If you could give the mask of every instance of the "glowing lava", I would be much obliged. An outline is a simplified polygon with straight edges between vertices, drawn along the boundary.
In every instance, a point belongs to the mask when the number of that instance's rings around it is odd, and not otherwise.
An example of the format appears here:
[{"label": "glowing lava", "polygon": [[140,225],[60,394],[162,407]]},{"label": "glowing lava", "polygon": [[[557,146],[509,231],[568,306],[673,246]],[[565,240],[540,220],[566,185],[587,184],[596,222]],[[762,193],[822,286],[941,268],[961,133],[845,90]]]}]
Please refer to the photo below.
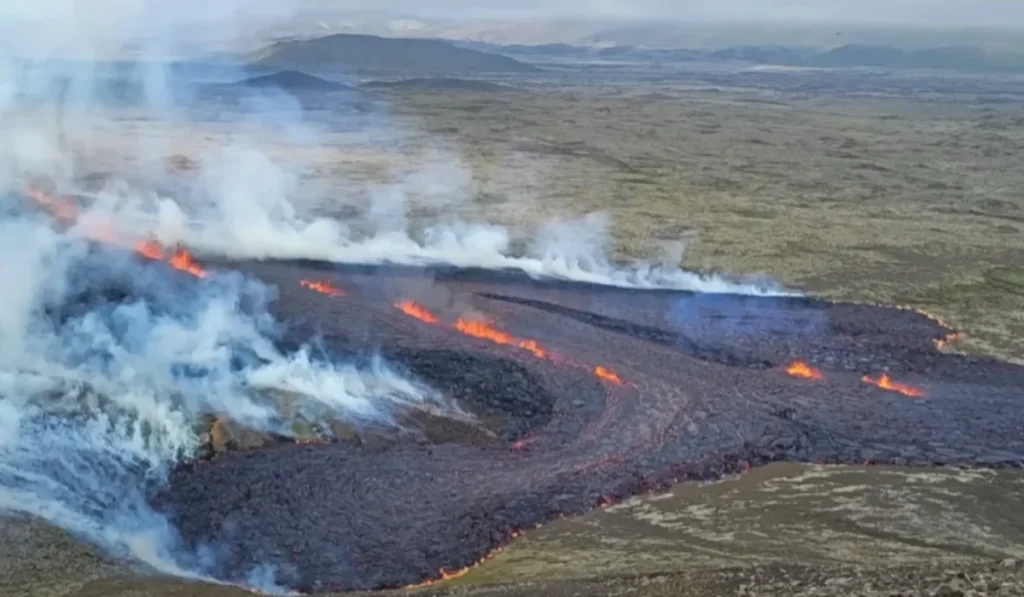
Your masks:
[{"label": "glowing lava", "polygon": [[413,301],[406,300],[394,304],[395,307],[407,315],[429,324],[438,324],[441,320],[429,311]]},{"label": "glowing lava", "polygon": [[886,374],[882,374],[877,380],[868,376],[863,376],[862,381],[880,388],[886,390],[897,392],[906,396],[913,397],[924,397],[924,392],[911,386],[892,381],[890,377]]},{"label": "glowing lava", "polygon": [[449,571],[443,568],[439,570],[440,578],[429,580],[406,588],[419,588],[434,585],[446,581],[461,577],[468,573],[475,566],[468,567],[453,571]]},{"label": "glowing lava", "polygon": [[[406,589],[418,589],[434,585],[464,576],[477,567],[493,558],[504,551],[504,547],[499,545],[481,559],[474,563],[463,568],[451,571],[444,568],[440,569],[438,578],[427,580],[417,584],[404,587]],[[514,530],[508,535],[508,540],[512,540],[523,535],[525,531]]]},{"label": "glowing lava", "polygon": [[154,241],[143,241],[135,244],[133,248],[136,253],[148,259],[164,261],[177,270],[187,273],[199,278],[205,278],[207,274],[204,268],[197,263],[191,253],[184,249],[179,248],[168,255],[163,247],[158,243]]},{"label": "glowing lava", "polygon": [[958,341],[964,336],[959,332],[950,332],[943,338],[934,340],[934,344],[937,350],[942,351],[951,349],[950,344]]},{"label": "glowing lava", "polygon": [[[142,241],[132,244],[121,239],[117,234],[111,222],[102,219],[96,222],[89,222],[82,234],[91,241],[128,248],[129,247],[143,257],[152,260],[164,261],[176,269],[200,278],[206,277],[206,271],[195,260],[189,251],[179,248],[168,254],[164,247],[155,241]],[[64,223],[73,224],[77,223],[79,218],[79,208],[70,200],[55,197],[44,191],[31,187],[26,187],[23,192],[46,211]]]},{"label": "glowing lava", "polygon": [[[519,338],[492,326],[489,322],[459,318],[454,325],[455,329],[468,336],[489,341],[496,344],[514,347],[528,352],[537,358],[570,365],[584,367],[583,365],[566,361],[544,349],[534,340]],[[404,300],[393,305],[405,314],[426,323],[435,325],[441,323],[441,319],[420,305],[410,300]],[[626,384],[619,375],[609,367],[599,366],[592,368],[585,366],[597,377],[602,380],[617,385]]]},{"label": "glowing lava", "polygon": [[44,191],[31,187],[25,187],[24,194],[34,200],[48,212],[55,217],[64,222],[73,222],[77,220],[78,214],[77,206],[72,202],[68,200],[60,199],[54,197]]},{"label": "glowing lava", "polygon": [[345,296],[345,292],[342,290],[333,286],[329,281],[300,280],[300,285],[311,290],[333,297],[341,297]]},{"label": "glowing lava", "polygon": [[174,268],[191,274],[197,277],[203,278],[207,275],[205,269],[196,263],[191,253],[183,249],[177,249],[167,262]]},{"label": "glowing lava", "polygon": [[136,244],[134,248],[135,251],[144,257],[153,260],[163,260],[163,247],[154,241],[145,241]]},{"label": "glowing lava", "polygon": [[594,374],[599,378],[605,381],[619,385],[624,383],[617,373],[607,367],[601,366],[594,367]]},{"label": "glowing lava", "polygon": [[814,380],[820,380],[824,379],[823,374],[818,370],[814,368],[802,361],[798,360],[789,365],[785,370],[788,375],[800,378]]},{"label": "glowing lava", "polygon": [[551,358],[551,354],[542,349],[536,341],[518,338],[495,328],[485,322],[459,318],[455,324],[456,329],[469,336],[490,341],[499,344],[513,346],[528,351],[536,357],[542,359]]}]

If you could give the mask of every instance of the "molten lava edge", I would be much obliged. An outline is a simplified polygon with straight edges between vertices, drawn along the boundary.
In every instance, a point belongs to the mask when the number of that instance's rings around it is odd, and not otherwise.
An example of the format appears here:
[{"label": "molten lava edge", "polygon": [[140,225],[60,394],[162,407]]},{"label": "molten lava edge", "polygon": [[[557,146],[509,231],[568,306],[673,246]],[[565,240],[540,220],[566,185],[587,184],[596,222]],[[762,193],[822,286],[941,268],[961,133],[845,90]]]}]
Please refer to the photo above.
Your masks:
[{"label": "molten lava edge", "polygon": [[353,442],[285,446],[223,455],[200,465],[182,465],[153,503],[169,514],[187,543],[223,547],[221,576],[241,580],[258,564],[275,565],[280,583],[302,590],[365,589],[412,585],[444,577],[483,558],[524,529],[684,479],[713,479],[772,461],[984,466],[1019,466],[1024,460],[1024,368],[986,359],[944,354],[937,349],[951,331],[913,311],[786,297],[770,298],[619,289],[530,279],[520,274],[474,270],[325,266],[317,263],[203,263],[210,270],[228,267],[254,275],[281,289],[273,311],[288,326],[292,342],[318,338],[343,352],[376,351],[472,411],[501,422],[495,442],[398,442],[383,448]]}]

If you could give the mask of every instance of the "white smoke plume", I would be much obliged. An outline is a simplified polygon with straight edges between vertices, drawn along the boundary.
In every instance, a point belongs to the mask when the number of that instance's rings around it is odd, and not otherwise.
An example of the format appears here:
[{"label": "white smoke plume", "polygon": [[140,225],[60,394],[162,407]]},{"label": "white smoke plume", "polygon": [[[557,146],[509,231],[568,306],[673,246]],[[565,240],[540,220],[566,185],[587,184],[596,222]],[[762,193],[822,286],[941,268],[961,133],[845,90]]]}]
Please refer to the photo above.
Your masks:
[{"label": "white smoke plume", "polygon": [[674,254],[674,262],[619,265],[607,256],[611,240],[611,219],[605,214],[591,214],[575,219],[548,222],[539,229],[523,251],[513,251],[513,232],[499,225],[446,218],[414,228],[408,215],[410,193],[435,201],[437,196],[457,197],[466,194],[471,179],[455,160],[441,173],[427,179],[421,170],[413,178],[370,189],[367,216],[354,223],[302,213],[288,198],[295,194],[298,177],[269,161],[265,155],[251,148],[233,147],[206,158],[212,161],[203,173],[203,192],[213,194],[189,203],[170,197],[161,197],[155,213],[119,212],[118,218],[130,218],[134,230],[145,230],[165,245],[182,244],[199,253],[242,259],[313,259],[340,263],[436,265],[518,270],[532,276],[623,287],[656,288],[763,295],[789,294],[768,279],[754,278],[735,280],[716,275],[701,275],[678,267],[681,251]]},{"label": "white smoke plume", "polygon": [[[202,578],[212,555],[182,551],[168,522],[149,508],[146,501],[178,460],[194,456],[199,444],[199,423],[205,415],[221,415],[254,429],[290,435],[290,420],[274,396],[285,392],[309,418],[387,421],[391,408],[430,403],[437,397],[416,382],[402,378],[378,360],[369,368],[318,362],[306,350],[284,355],[269,339],[261,286],[233,275],[180,284],[164,272],[115,254],[89,251],[76,233],[57,234],[37,218],[8,218],[0,224],[0,275],[11,283],[0,304],[0,509],[38,516],[163,573]],[[139,298],[81,304],[104,290],[109,280],[134,280],[128,294]]]},{"label": "white smoke plume", "polygon": [[[177,461],[197,456],[202,422],[211,416],[224,417],[250,428],[286,436],[292,434],[292,416],[388,424],[394,409],[420,405],[447,408],[441,398],[417,382],[400,376],[379,359],[367,366],[319,361],[309,350],[285,353],[273,342],[274,323],[265,310],[273,290],[234,274],[216,274],[197,280],[140,261],[115,246],[98,248],[88,241],[99,237],[133,241],[146,233],[132,227],[154,197],[126,192],[107,193],[79,213],[71,227],[54,226],[53,220],[27,204],[21,189],[39,182],[76,192],[81,151],[100,144],[109,118],[109,74],[95,59],[120,42],[136,42],[139,31],[152,37],[156,49],[169,39],[140,16],[149,3],[44,2],[33,3],[32,15],[62,34],[28,36],[20,46],[9,38],[0,55],[0,247],[0,274],[8,285],[0,300],[0,512],[35,515],[159,573],[209,580],[219,545],[193,552],[182,547],[171,524],[147,504]],[[279,236],[278,221],[295,222],[297,216],[287,203],[286,176],[277,187],[248,188],[246,181],[270,162],[246,150],[229,148],[219,153],[220,168],[202,183],[228,214],[252,234]],[[165,67],[157,65],[117,74],[147,112],[172,122],[186,118],[187,108],[170,84]],[[131,157],[144,162],[158,158],[164,149],[158,140],[138,137]],[[265,590],[280,590],[267,569],[255,568],[243,581]],[[316,239],[314,225],[302,231],[307,241]],[[84,61],[67,61],[69,47]],[[166,199],[155,213],[167,215]]]}]

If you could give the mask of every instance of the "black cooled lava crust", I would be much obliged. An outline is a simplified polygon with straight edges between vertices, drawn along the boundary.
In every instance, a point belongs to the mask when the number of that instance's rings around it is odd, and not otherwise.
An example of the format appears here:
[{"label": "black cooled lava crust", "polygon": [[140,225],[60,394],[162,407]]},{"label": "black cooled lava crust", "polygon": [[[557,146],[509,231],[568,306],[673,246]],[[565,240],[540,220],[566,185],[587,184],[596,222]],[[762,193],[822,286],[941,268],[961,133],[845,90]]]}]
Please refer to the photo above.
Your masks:
[{"label": "black cooled lava crust", "polygon": [[[328,268],[306,264],[231,264],[281,288],[274,309],[293,339],[316,338],[343,351],[380,351],[399,366],[479,412],[503,418],[502,441],[491,445],[401,443],[382,451],[350,443],[287,446],[222,456],[200,466],[182,466],[155,502],[171,516],[187,543],[222,545],[221,575],[241,580],[259,564],[275,565],[279,582],[300,589],[363,589],[414,584],[475,562],[520,529],[685,478],[713,478],[773,460],[1015,466],[1024,461],[1024,369],[991,360],[941,354],[934,345],[950,331],[912,311],[783,297],[766,298],[620,289],[535,281],[515,274],[405,268]],[[528,351],[469,337],[451,326],[458,316],[473,313],[491,318],[495,328],[535,341],[558,359],[538,359]],[[926,393],[914,399],[864,383],[860,377],[885,373]],[[431,325],[404,315],[391,305],[406,298],[416,299],[443,320]],[[820,382],[790,377],[783,368],[799,358],[824,371]],[[340,299],[302,289],[299,279],[325,279],[348,293]],[[597,365],[612,368],[626,384],[601,382],[592,372]]]}]

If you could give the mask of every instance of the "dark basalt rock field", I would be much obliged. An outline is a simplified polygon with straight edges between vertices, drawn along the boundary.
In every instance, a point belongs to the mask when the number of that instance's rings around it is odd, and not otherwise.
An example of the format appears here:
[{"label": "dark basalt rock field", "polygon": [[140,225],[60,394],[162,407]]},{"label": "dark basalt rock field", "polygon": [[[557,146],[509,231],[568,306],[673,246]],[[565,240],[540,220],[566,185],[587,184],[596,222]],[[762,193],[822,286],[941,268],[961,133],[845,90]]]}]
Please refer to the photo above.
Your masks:
[{"label": "dark basalt rock field", "polygon": [[[499,421],[495,442],[395,442],[383,449],[352,442],[284,446],[224,454],[200,465],[183,464],[154,502],[171,517],[187,543],[220,545],[225,552],[221,576],[239,580],[259,563],[275,565],[278,582],[302,590],[379,588],[416,584],[471,565],[524,528],[685,479],[712,479],[775,460],[1018,467],[1024,460],[1024,369],[992,360],[940,353],[936,346],[951,331],[913,311],[791,297],[758,297],[633,290],[536,280],[508,272],[390,267],[327,267],[319,263],[222,263],[280,288],[273,309],[291,342],[317,340],[328,350],[344,354],[381,353],[394,364],[478,414]],[[395,304],[411,299],[437,318],[430,322],[403,313]],[[346,296],[328,296],[303,287],[299,280],[328,281]],[[790,376],[786,368],[799,359],[819,371],[820,379]],[[884,375],[919,396],[883,389],[865,381]],[[463,323],[482,320],[507,336],[483,334]]]}]

